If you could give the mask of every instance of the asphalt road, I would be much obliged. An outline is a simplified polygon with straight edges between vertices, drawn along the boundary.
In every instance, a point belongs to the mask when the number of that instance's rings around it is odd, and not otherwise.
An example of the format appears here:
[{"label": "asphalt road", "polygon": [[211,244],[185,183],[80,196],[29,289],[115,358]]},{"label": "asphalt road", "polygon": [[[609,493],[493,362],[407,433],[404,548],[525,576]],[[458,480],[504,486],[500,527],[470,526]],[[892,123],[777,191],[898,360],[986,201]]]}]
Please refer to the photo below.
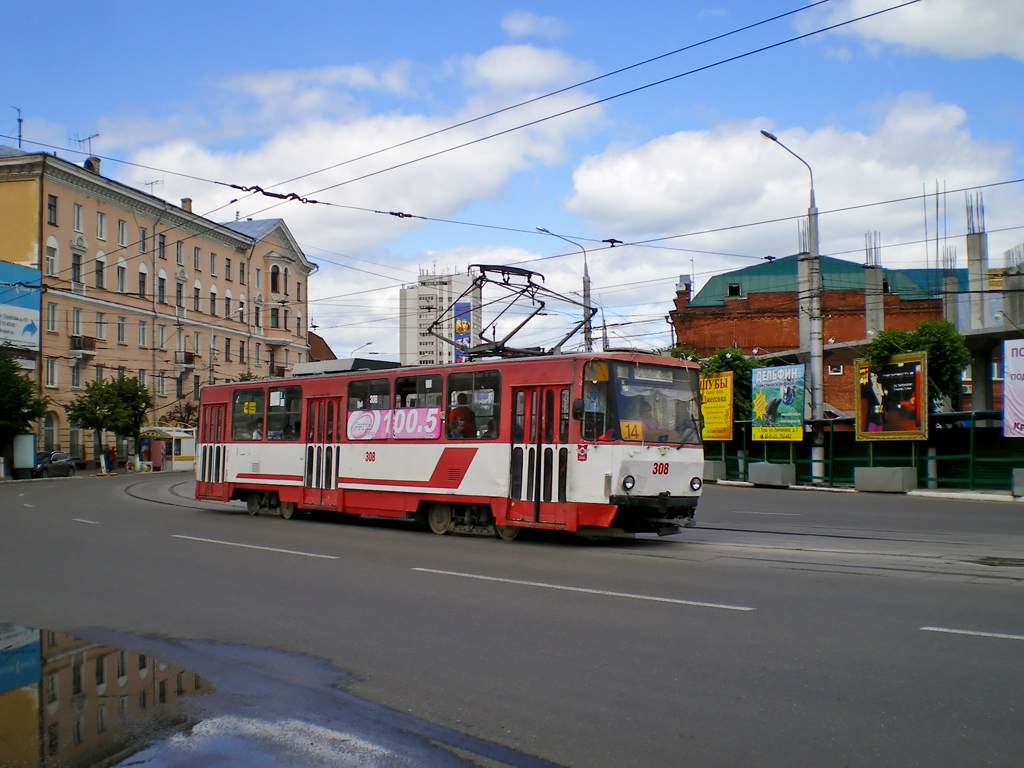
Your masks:
[{"label": "asphalt road", "polygon": [[1024,504],[710,486],[698,509],[698,528],[664,539],[600,544],[549,537],[515,541],[432,535],[398,523],[249,518],[241,507],[194,502],[188,476],[179,474],[0,483],[0,620],[86,634],[114,631],[161,642],[206,640],[320,657],[343,671],[347,692],[452,730],[566,766],[921,766],[1022,765],[1024,741]]}]

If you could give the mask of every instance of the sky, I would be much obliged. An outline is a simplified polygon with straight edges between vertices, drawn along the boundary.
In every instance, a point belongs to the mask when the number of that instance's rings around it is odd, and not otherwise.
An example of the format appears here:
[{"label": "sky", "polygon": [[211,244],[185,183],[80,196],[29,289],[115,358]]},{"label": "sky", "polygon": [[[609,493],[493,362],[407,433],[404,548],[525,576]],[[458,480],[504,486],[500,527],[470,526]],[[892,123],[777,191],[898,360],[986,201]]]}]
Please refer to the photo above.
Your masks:
[{"label": "sky", "polygon": [[[882,264],[889,268],[932,266],[947,252],[966,268],[966,200],[983,196],[991,266],[1003,266],[1003,253],[1024,240],[1024,2],[1012,0],[885,0],[650,2],[416,2],[365,3],[177,2],[54,2],[19,8],[0,55],[0,143],[17,146],[19,108],[24,149],[50,151],[78,163],[89,153],[103,157],[103,174],[175,202],[190,196],[196,212],[215,220],[282,217],[317,271],[309,280],[309,319],[341,358],[358,347],[397,361],[399,289],[423,273],[464,271],[472,264],[512,265],[541,273],[547,288],[580,300],[584,256],[611,346],[656,349],[672,343],[667,316],[681,275],[691,275],[698,290],[711,276],[798,251],[798,219],[807,213],[811,176],[800,160],[759,133],[769,131],[812,168],[822,254],[863,263],[866,233],[879,233]],[[550,345],[572,326],[572,309],[553,305],[526,341]],[[231,184],[294,195],[317,203],[286,202],[232,188]]]}]

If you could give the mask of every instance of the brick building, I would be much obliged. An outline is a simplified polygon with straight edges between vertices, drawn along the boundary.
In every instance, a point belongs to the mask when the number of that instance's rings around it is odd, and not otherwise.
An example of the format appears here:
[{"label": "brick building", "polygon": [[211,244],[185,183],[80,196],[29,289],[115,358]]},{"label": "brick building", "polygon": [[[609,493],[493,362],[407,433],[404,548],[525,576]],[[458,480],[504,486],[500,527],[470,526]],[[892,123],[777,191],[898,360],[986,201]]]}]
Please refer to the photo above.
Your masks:
[{"label": "brick building", "polygon": [[[773,260],[713,277],[696,296],[691,295],[691,282],[684,276],[679,283],[670,317],[678,346],[694,349],[703,358],[730,346],[756,357],[775,358],[789,363],[803,361],[807,329],[800,326],[806,322],[807,312],[800,310],[808,292],[800,290],[800,254]],[[853,414],[852,361],[861,356],[872,335],[885,327],[912,330],[920,321],[943,318],[942,293],[949,290],[953,279],[957,290],[966,290],[967,270],[940,271],[924,269],[893,270],[879,267],[867,268],[853,262],[821,256],[822,293],[821,304],[824,347],[824,398],[827,411],[836,415]]]}]

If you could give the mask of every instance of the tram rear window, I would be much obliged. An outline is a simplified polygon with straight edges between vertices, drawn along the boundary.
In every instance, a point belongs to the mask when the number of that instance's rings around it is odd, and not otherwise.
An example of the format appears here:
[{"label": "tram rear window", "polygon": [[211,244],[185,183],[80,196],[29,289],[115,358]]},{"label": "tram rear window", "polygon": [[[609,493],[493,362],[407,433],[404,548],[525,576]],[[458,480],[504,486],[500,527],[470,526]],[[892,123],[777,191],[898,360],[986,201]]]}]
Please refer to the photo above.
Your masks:
[{"label": "tram rear window", "polygon": [[449,401],[449,408],[446,425],[446,435],[451,439],[497,439],[500,427],[500,393],[501,389],[500,374],[497,370],[465,372],[448,375]]},{"label": "tram rear window", "polygon": [[264,389],[241,389],[234,392],[232,402],[232,440],[262,440],[264,412]]},{"label": "tram rear window", "polygon": [[266,430],[265,435],[267,440],[298,440],[300,433],[300,426],[302,399],[302,386],[280,386],[269,388],[266,421]]}]

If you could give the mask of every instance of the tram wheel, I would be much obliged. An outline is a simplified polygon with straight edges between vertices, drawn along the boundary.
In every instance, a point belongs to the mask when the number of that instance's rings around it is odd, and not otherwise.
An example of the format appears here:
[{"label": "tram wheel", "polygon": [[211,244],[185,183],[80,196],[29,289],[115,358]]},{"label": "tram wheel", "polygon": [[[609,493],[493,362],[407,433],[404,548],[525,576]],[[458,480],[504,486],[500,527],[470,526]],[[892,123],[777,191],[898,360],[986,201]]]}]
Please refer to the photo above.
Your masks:
[{"label": "tram wheel", "polygon": [[505,541],[514,541],[518,536],[521,529],[515,526],[504,526],[494,525],[496,537]]},{"label": "tram wheel", "polygon": [[254,516],[258,515],[260,508],[260,492],[256,491],[250,491],[247,497],[247,510],[249,515]]},{"label": "tram wheel", "polygon": [[296,502],[287,502],[281,501],[279,504],[279,508],[280,516],[284,519],[292,519],[296,510]]},{"label": "tram wheel", "polygon": [[452,513],[451,508],[448,504],[442,503],[436,503],[430,506],[428,514],[428,524],[432,532],[439,535],[447,533],[449,527],[452,519]]}]

